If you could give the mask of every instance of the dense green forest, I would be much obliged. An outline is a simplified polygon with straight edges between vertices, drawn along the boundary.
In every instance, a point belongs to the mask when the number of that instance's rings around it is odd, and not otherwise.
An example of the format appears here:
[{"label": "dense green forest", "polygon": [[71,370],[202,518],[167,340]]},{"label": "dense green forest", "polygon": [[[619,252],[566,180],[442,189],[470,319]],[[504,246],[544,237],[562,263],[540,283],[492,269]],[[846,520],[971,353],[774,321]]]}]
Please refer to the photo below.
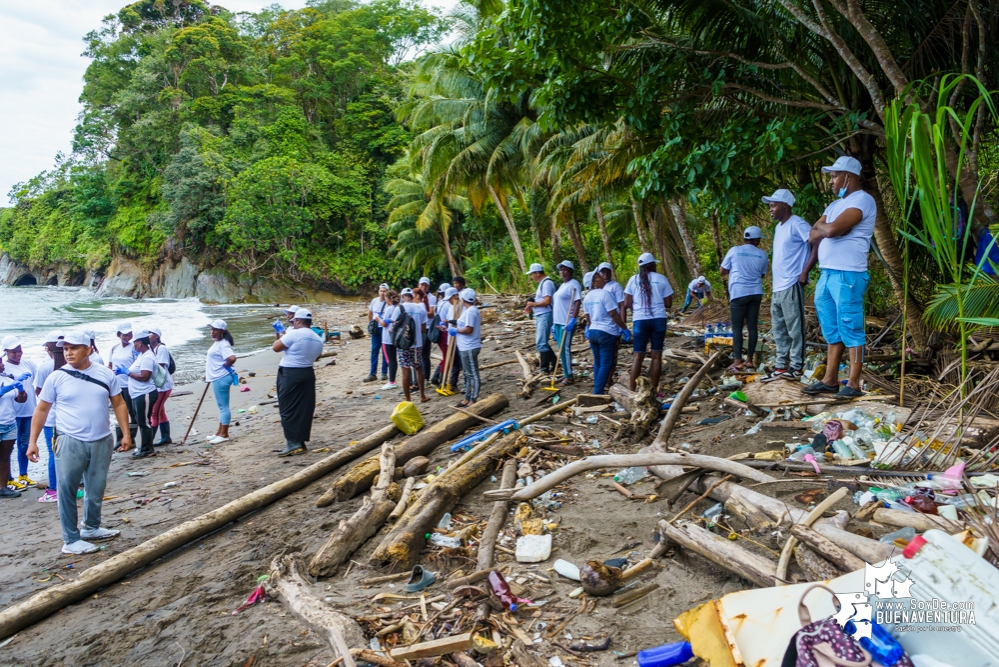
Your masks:
[{"label": "dense green forest", "polygon": [[[745,225],[771,226],[759,196],[787,186],[797,195],[796,213],[813,222],[833,196],[819,168],[845,153],[862,160],[866,187],[879,203],[870,295],[875,312],[889,313],[906,302],[916,343],[926,343],[919,319],[942,326],[955,315],[984,316],[999,312],[999,286],[967,264],[983,231],[997,225],[997,86],[999,6],[978,0],[477,0],[444,15],[411,0],[314,0],[303,10],[235,14],[197,0],[144,0],[126,7],[86,37],[87,69],[73,151],[52,169],[16,187],[0,219],[0,248],[27,263],[66,262],[99,269],[117,254],[150,263],[185,254],[201,264],[339,289],[460,272],[496,288],[526,288],[525,265],[570,257],[586,270],[605,258],[628,268],[643,249],[665,258],[662,270],[679,289],[694,275],[716,276],[720,259]],[[935,181],[941,192],[935,212],[925,206]]]}]

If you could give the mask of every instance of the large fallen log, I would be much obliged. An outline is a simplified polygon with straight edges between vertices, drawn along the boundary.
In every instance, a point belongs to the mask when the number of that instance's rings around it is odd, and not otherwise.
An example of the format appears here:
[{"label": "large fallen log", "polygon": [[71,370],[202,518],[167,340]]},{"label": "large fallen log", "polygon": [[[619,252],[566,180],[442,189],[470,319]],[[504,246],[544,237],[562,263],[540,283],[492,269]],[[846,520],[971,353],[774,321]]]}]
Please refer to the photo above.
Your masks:
[{"label": "large fallen log", "polygon": [[798,540],[807,545],[814,551],[822,556],[834,565],[845,572],[850,572],[865,569],[865,562],[811,528],[796,524],[791,527],[791,532]]},{"label": "large fallen log", "polygon": [[[426,427],[416,435],[396,445],[395,454],[397,463],[402,464],[415,457],[427,455],[439,445],[452,439],[469,429],[481,424],[476,418],[464,413],[457,413],[446,418],[435,424]],[[379,456],[374,456],[357,464],[332,483],[331,488],[316,501],[316,506],[323,507],[352,498],[367,490],[372,484],[380,469]],[[507,397],[501,393],[494,393],[476,403],[467,410],[478,415],[487,417],[505,409],[509,403]]]},{"label": "large fallen log", "polygon": [[[841,487],[820,502],[816,507],[794,523],[809,527],[818,520],[827,509],[846,496],[848,492],[845,487]],[[777,576],[780,581],[777,585],[783,585],[783,581],[786,580],[786,573],[789,561],[793,551],[798,542],[796,537],[792,534],[787,540],[782,551],[777,567]]]},{"label": "large fallen log", "polygon": [[[480,540],[477,555],[477,570],[486,570],[490,569],[493,563],[496,539],[507,518],[509,504],[505,501],[496,501]],[[517,478],[518,460],[510,458],[504,465],[500,488],[505,489],[513,488]]]},{"label": "large fallen log", "polygon": [[574,476],[590,470],[605,468],[623,468],[637,466],[653,466],[662,465],[695,467],[707,470],[723,472],[738,477],[760,482],[773,481],[769,476],[730,460],[711,456],[682,453],[640,453],[628,455],[605,455],[591,456],[573,462],[549,474],[530,485],[517,490],[495,490],[484,492],[487,499],[524,501],[537,497]]},{"label": "large fallen log", "polygon": [[380,474],[370,496],[365,498],[361,507],[348,519],[341,522],[311,560],[309,564],[309,573],[314,577],[331,575],[369,538],[376,533],[387,520],[395,507],[395,502],[388,496],[392,485],[395,463],[395,453],[392,445],[385,442],[380,455]]},{"label": "large fallen log", "polygon": [[842,574],[835,566],[809,548],[807,545],[799,543],[794,546],[793,552],[795,560],[804,573],[808,576],[808,581],[822,581],[834,579]]},{"label": "large fallen log", "polygon": [[960,522],[953,522],[943,517],[919,513],[883,508],[874,511],[873,519],[880,523],[898,527],[911,527],[920,532],[932,529],[939,529],[951,534],[960,532],[964,529]]},{"label": "large fallen log", "polygon": [[351,666],[355,664],[351,655],[351,649],[364,648],[367,642],[359,625],[349,616],[335,611],[327,604],[312,594],[310,590],[310,584],[302,573],[304,564],[298,555],[277,556],[272,562],[270,575],[264,586],[272,593],[284,600],[290,611],[307,625],[318,635],[326,639],[335,657],[342,657],[345,665]]},{"label": "large fallen log", "polygon": [[698,554],[745,579],[763,587],[773,587],[776,581],[776,566],[773,561],[758,555],[731,541],[691,523],[685,523],[675,527],[663,519],[658,525],[663,542],[670,541]]},{"label": "large fallen log", "polygon": [[209,534],[302,488],[328,474],[349,461],[368,452],[400,432],[394,425],[390,425],[288,477],[236,499],[217,509],[185,522],[160,535],[116,555],[84,571],[74,580],[52,586],[0,611],[0,639],[7,637],[114,582],[199,538]]}]

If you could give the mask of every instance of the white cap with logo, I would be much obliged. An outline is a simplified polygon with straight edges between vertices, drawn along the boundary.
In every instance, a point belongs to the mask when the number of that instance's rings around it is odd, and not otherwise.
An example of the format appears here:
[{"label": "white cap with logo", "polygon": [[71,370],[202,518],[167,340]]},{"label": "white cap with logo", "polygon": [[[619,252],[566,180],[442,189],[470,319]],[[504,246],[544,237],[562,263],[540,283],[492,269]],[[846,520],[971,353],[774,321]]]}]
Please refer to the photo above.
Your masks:
[{"label": "white cap with logo", "polygon": [[379,285],[379,290],[383,289],[388,290],[390,289],[390,287],[387,283],[383,283]]},{"label": "white cap with logo", "polygon": [[855,158],[848,156],[841,156],[830,166],[822,166],[821,171],[825,173],[832,172],[848,172],[859,176],[861,172],[862,166],[860,162]]},{"label": "white cap with logo", "polygon": [[777,189],[770,197],[764,196],[761,199],[762,202],[767,204],[774,203],[784,203],[789,206],[793,206],[796,200],[793,194],[788,189]]},{"label": "white cap with logo", "polygon": [[225,321],[221,319],[215,319],[210,323],[210,327],[214,329],[223,330],[227,330],[227,325]]},{"label": "white cap with logo", "polygon": [[761,229],[757,226],[750,226],[744,230],[744,239],[748,240],[761,239],[763,235]]},{"label": "white cap with logo", "polygon": [[538,263],[532,263],[529,268],[527,272],[528,275],[537,272],[544,273],[544,268],[542,264]]},{"label": "white cap with logo", "polygon": [[644,266],[648,264],[657,264],[658,262],[651,253],[645,252],[640,255],[638,259],[638,263],[639,267]]},{"label": "white cap with logo", "polygon": [[400,292],[400,296],[404,296],[406,295],[413,296],[414,294],[413,290],[409,287],[405,288]]},{"label": "white cap with logo", "polygon": [[697,283],[699,284],[703,284],[707,282],[705,277],[702,275],[697,277]]}]

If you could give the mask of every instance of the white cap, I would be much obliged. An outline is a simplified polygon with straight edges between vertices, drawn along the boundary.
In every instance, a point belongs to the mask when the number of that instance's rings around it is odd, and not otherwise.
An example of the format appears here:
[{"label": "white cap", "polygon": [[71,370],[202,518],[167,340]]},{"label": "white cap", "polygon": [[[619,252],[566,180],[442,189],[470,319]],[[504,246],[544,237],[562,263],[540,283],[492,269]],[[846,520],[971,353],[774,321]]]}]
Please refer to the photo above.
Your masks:
[{"label": "white cap", "polygon": [[117,324],[116,329],[117,333],[126,334],[131,334],[133,330],[130,321],[122,321]]},{"label": "white cap", "polygon": [[638,259],[638,264],[640,267],[649,264],[657,264],[658,262],[651,253],[646,252],[641,254]]},{"label": "white cap", "polygon": [[761,198],[762,202],[767,204],[774,203],[786,203],[789,207],[793,206],[796,200],[793,194],[788,189],[777,189],[770,197],[765,196]]},{"label": "white cap", "polygon": [[284,312],[291,314],[292,314],[296,313],[299,309],[300,308],[296,305],[290,305],[289,307],[284,309]]},{"label": "white cap", "polygon": [[529,268],[527,272],[528,275],[532,273],[539,272],[544,272],[543,264],[538,263],[532,263]]},{"label": "white cap", "polygon": [[462,290],[460,294],[461,299],[466,302],[473,303],[476,299],[476,293],[474,289],[470,288],[465,288],[467,289]]},{"label": "white cap", "polygon": [[408,288],[404,288],[400,293],[400,296],[408,295],[413,297],[414,293],[412,289],[407,287]]},{"label": "white cap", "polygon": [[447,300],[458,294],[458,290],[452,286],[448,286],[444,291],[444,299]]},{"label": "white cap", "polygon": [[221,319],[214,319],[210,324],[211,328],[221,330],[227,330],[227,325],[225,321]]},{"label": "white cap", "polygon": [[18,337],[13,335],[5,336],[0,344],[4,350],[12,350],[16,348],[21,346],[21,342]]},{"label": "white cap", "polygon": [[[136,331],[133,340],[144,339],[148,339],[150,332],[145,329],[141,329],[143,330]],[[89,345],[89,339],[88,342]]]},{"label": "white cap", "polygon": [[383,289],[388,290],[390,289],[390,287],[387,283],[383,283],[379,285],[379,290]]},{"label": "white cap", "polygon": [[698,284],[702,283],[706,283],[706,278],[702,275],[700,276],[698,276],[697,281]]},{"label": "white cap", "polygon": [[583,287],[586,289],[591,289],[592,281],[595,271],[590,271],[585,274],[583,278]]},{"label": "white cap", "polygon": [[303,320],[305,319],[312,320],[312,314],[310,310],[303,308],[298,309],[294,315],[294,319],[299,319]]},{"label": "white cap", "polygon": [[[45,342],[46,344],[51,343],[57,343],[64,336],[58,331],[51,331],[47,336]],[[89,336],[90,332],[84,332]]]},{"label": "white cap", "polygon": [[757,226],[750,226],[744,230],[744,239],[749,240],[757,239],[761,239],[763,235],[761,229]]},{"label": "white cap", "polygon": [[148,328],[148,333],[157,335],[158,337],[162,337],[162,333],[160,328],[155,326],[151,326],[149,327]]},{"label": "white cap", "polygon": [[446,292],[447,289],[452,288],[450,284],[445,282],[440,285],[437,291],[438,293],[442,293]]},{"label": "white cap", "polygon": [[62,339],[56,342],[57,347],[63,347],[66,345],[83,345],[90,346],[91,340],[85,331],[70,331],[65,334]]},{"label": "white cap", "polygon": [[603,262],[598,265],[596,269],[597,271],[601,271],[605,269],[613,271],[613,269],[612,265],[608,262]]},{"label": "white cap", "polygon": [[841,156],[830,166],[822,166],[821,171],[825,173],[832,172],[848,172],[859,176],[862,168],[861,163],[855,158],[847,156]]},{"label": "white cap", "polygon": [[425,285],[430,285],[431,283],[429,278],[427,277],[421,277],[418,282],[418,285],[427,284]]},{"label": "white cap", "polygon": [[574,265],[571,261],[567,260],[563,260],[556,265],[556,269],[564,267],[574,271],[575,269]]},{"label": "white cap", "polygon": [[[96,339],[96,335],[95,331],[91,329],[86,329],[88,330],[84,330],[84,333],[89,336],[91,340],[95,340]],[[52,341],[48,341],[46,342],[50,342]]]}]

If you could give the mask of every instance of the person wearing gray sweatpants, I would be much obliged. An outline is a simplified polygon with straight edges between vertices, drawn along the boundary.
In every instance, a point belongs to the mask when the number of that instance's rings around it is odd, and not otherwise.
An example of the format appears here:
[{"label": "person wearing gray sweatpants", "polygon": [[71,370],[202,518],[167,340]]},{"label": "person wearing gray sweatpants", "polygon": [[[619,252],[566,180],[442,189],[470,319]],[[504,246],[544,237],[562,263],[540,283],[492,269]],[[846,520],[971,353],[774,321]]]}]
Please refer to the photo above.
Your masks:
[{"label": "person wearing gray sweatpants", "polygon": [[811,249],[808,243],[810,227],[806,221],[791,212],[795,199],[793,194],[785,189],[779,189],[769,197],[762,197],[762,202],[768,204],[771,217],[777,221],[773,239],[771,316],[772,332],[777,350],[775,367],[768,377],[800,381],[804,364],[805,344],[804,287],[808,280],[808,274],[817,259],[817,249]]},{"label": "person wearing gray sweatpants", "polygon": [[[58,508],[64,543],[62,553],[76,555],[95,552],[99,548],[87,540],[104,540],[116,537],[120,532],[101,527],[101,510],[114,443],[110,427],[109,408],[113,408],[116,419],[122,430],[122,440],[118,451],[126,451],[132,447],[128,410],[112,371],[91,361],[90,337],[82,332],[68,332],[56,345],[63,348],[67,364],[50,374],[41,390],[33,416],[27,453],[30,460],[36,462],[39,458],[37,442],[50,411],[55,408],[56,436],[54,447],[58,493]],[[81,480],[85,483],[83,530],[78,527],[76,492]]]}]

